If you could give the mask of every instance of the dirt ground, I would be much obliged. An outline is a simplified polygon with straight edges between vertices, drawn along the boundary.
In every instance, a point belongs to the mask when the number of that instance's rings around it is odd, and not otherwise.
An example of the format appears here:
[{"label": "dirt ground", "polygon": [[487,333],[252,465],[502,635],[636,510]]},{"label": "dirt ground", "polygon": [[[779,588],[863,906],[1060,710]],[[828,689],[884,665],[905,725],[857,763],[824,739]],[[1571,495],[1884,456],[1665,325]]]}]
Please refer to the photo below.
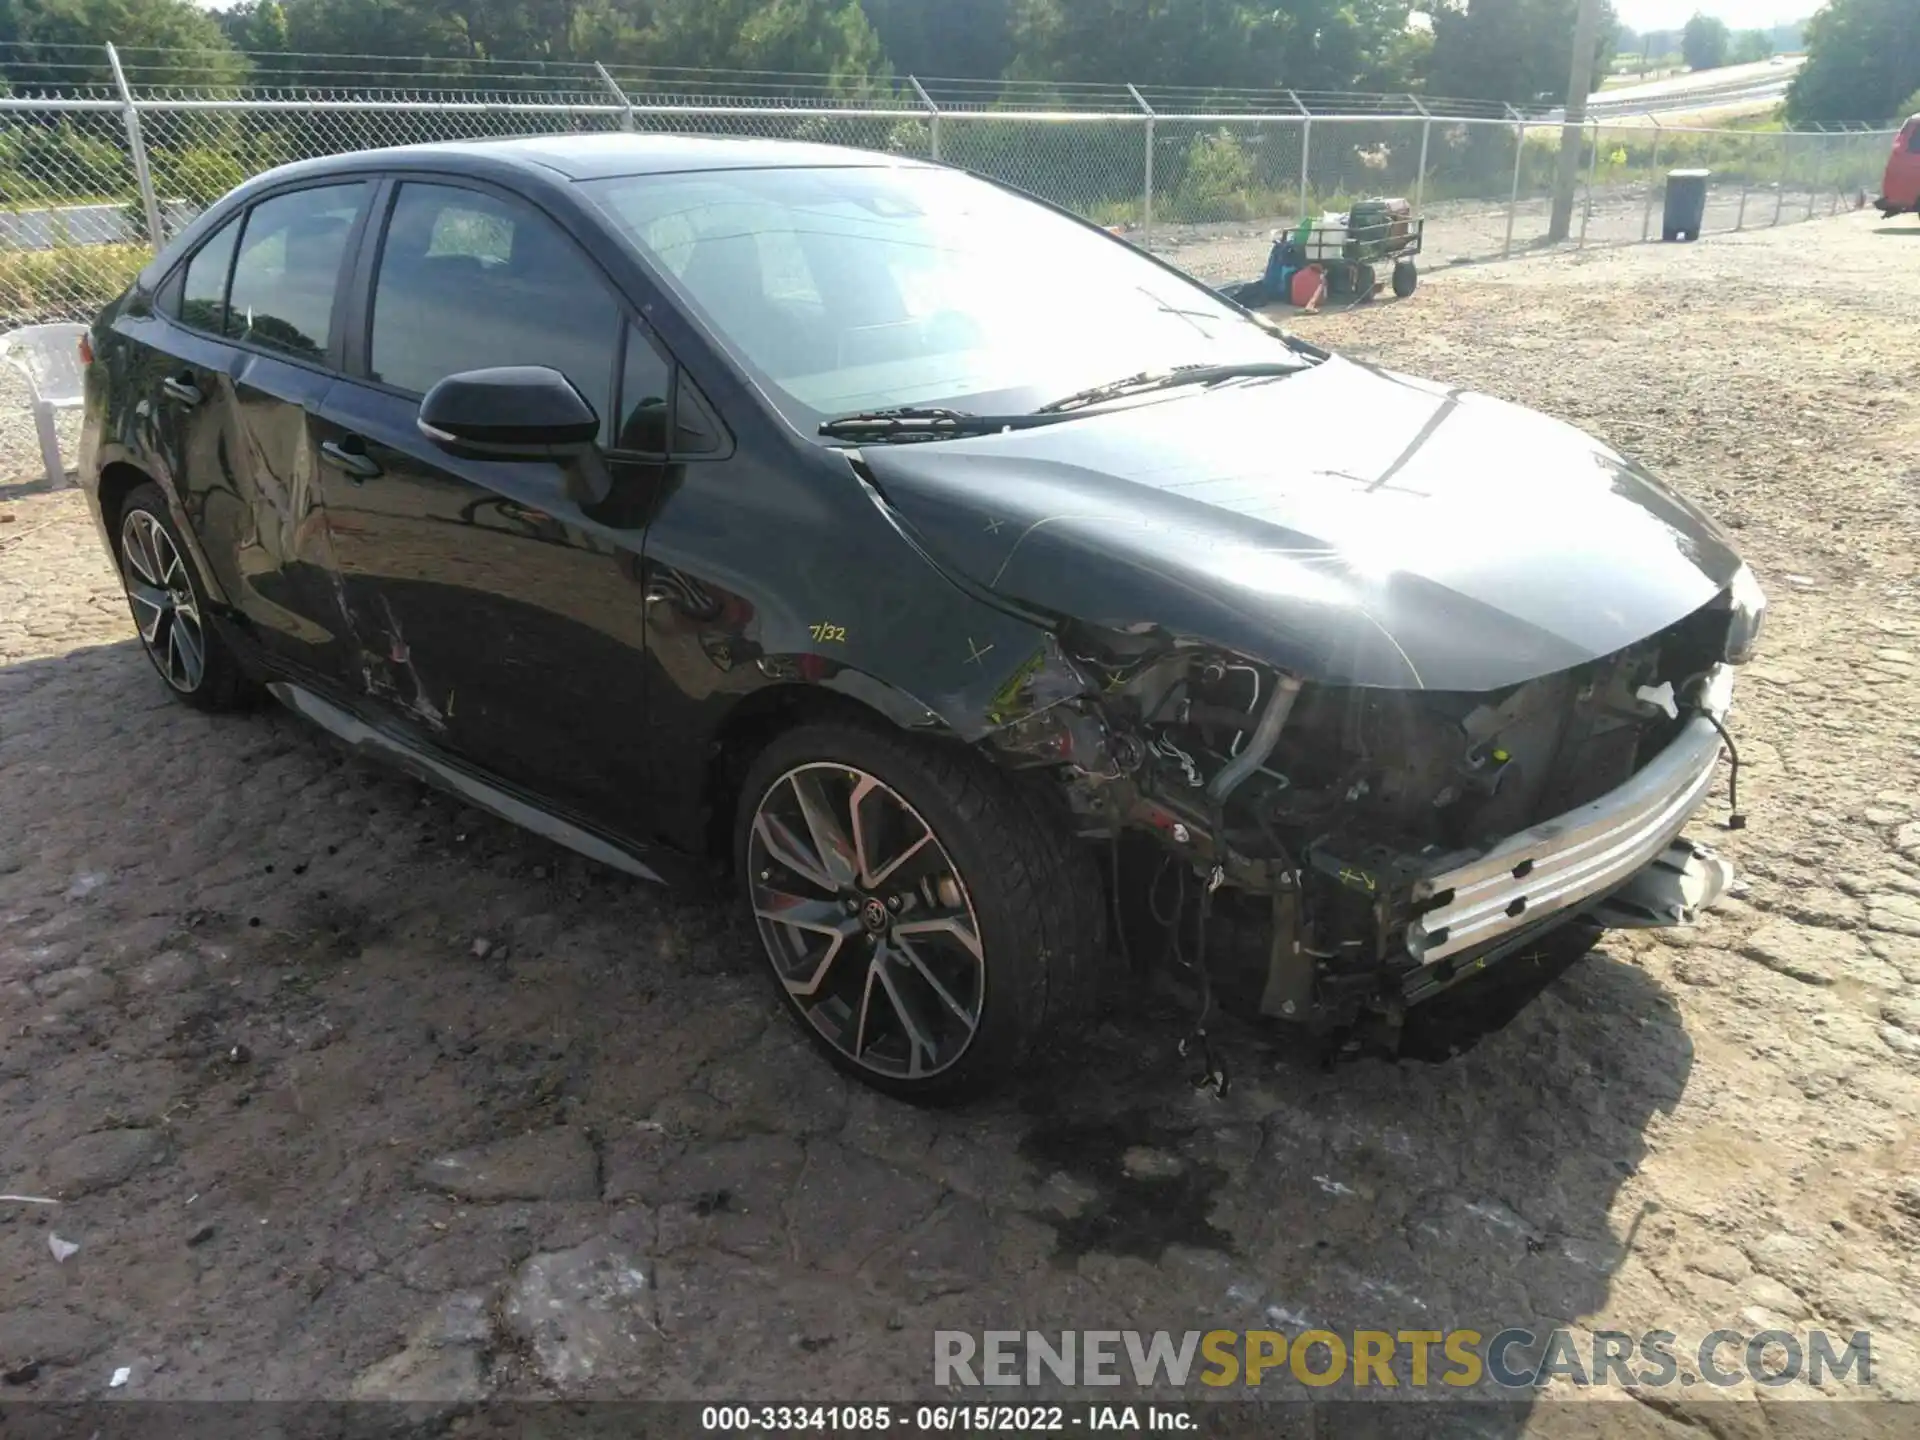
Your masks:
[{"label": "dirt ground", "polygon": [[[1564,415],[1647,460],[1732,526],[1774,602],[1762,659],[1746,670],[1733,722],[1749,829],[1723,832],[1724,787],[1693,828],[1737,859],[1744,887],[1696,931],[1616,934],[1501,1034],[1449,1064],[1298,1069],[1241,1031],[1226,1041],[1237,1084],[1223,1101],[1189,1088],[1172,1017],[1128,1007],[1019,1090],[984,1108],[928,1115],[838,1080],[779,1013],[748,933],[713,899],[648,889],[368,765],[278,710],[212,720],[172,702],[143,657],[77,491],[48,492],[20,452],[0,504],[0,1191],[61,1203],[0,1202],[0,1396],[104,1396],[205,1398],[595,1395],[842,1400],[926,1395],[935,1328],[1528,1328],[1872,1330],[1872,1397],[1920,1398],[1920,526],[1920,226],[1853,215],[1691,245],[1610,249],[1439,272],[1410,300],[1298,320],[1312,339]],[[1655,1394],[1608,1410],[1608,1432],[1681,1433]]]}]

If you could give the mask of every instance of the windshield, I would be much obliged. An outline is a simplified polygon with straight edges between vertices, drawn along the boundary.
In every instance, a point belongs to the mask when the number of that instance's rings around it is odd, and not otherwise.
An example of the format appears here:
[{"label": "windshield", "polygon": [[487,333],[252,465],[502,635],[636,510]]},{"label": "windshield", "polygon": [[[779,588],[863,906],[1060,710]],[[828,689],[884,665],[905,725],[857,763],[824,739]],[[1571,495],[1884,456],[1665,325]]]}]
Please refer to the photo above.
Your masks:
[{"label": "windshield", "polygon": [[1285,343],[1208,292],[1095,230],[971,176],[935,168],[864,168],[736,170],[622,177],[584,185],[748,369],[792,422],[809,433],[826,417],[889,407],[945,406],[998,413],[1021,412],[1077,390],[1146,369],[1288,359]]}]

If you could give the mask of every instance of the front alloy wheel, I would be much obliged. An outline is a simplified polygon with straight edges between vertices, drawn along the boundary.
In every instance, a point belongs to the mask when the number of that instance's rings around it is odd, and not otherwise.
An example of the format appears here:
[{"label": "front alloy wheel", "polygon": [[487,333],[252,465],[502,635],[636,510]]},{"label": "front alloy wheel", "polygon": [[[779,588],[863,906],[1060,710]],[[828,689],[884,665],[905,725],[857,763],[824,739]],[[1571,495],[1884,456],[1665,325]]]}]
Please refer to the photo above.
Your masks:
[{"label": "front alloy wheel", "polygon": [[926,1080],[948,1069],[964,1055],[978,1028],[986,995],[986,974],[978,921],[962,876],[926,821],[899,793],[865,770],[819,761],[789,769],[765,792],[754,815],[748,849],[749,891],[763,942],[787,994],[820,1036],[852,1065],[890,1079]]},{"label": "front alloy wheel", "polygon": [[174,689],[186,696],[198,691],[206,675],[206,637],[198,604],[184,563],[171,537],[151,511],[129,508],[122,523],[121,544],[124,583],[138,632],[155,666]]},{"label": "front alloy wheel", "polygon": [[1088,1003],[1104,949],[1106,907],[1097,869],[1047,797],[958,743],[915,737],[849,711],[845,718],[806,723],[776,738],[753,761],[740,789],[733,852],[772,976],[785,1005],[834,1064],[876,1089],[919,1103],[946,1103],[979,1095],[1016,1073],[1041,1037]]}]

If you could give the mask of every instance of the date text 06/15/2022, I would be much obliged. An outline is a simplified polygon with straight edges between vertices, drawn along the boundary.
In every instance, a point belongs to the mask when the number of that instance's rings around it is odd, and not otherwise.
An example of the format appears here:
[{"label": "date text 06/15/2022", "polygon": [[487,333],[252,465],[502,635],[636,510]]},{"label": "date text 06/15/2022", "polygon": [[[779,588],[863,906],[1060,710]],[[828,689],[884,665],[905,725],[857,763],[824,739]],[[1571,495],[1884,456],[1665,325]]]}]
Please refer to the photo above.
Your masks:
[{"label": "date text 06/15/2022", "polygon": [[889,1432],[908,1435],[1064,1433],[1074,1431],[1130,1431],[1177,1433],[1199,1429],[1199,1420],[1186,1406],[1158,1404],[1002,1405],[986,1404],[879,1404],[847,1405],[723,1405],[702,1407],[701,1428],[709,1432],[802,1432],[848,1434]]}]

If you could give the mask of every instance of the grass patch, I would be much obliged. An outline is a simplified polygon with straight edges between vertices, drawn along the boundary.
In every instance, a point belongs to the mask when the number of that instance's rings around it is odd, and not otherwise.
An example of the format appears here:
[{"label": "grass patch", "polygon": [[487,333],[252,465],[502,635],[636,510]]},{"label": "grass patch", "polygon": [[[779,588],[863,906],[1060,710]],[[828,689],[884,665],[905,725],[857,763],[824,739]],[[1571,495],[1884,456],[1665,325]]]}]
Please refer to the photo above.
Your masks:
[{"label": "grass patch", "polygon": [[57,321],[90,321],[104,305],[124,291],[151,256],[151,250],[142,244],[113,244],[62,247],[46,250],[0,250],[0,322],[9,327]]}]

